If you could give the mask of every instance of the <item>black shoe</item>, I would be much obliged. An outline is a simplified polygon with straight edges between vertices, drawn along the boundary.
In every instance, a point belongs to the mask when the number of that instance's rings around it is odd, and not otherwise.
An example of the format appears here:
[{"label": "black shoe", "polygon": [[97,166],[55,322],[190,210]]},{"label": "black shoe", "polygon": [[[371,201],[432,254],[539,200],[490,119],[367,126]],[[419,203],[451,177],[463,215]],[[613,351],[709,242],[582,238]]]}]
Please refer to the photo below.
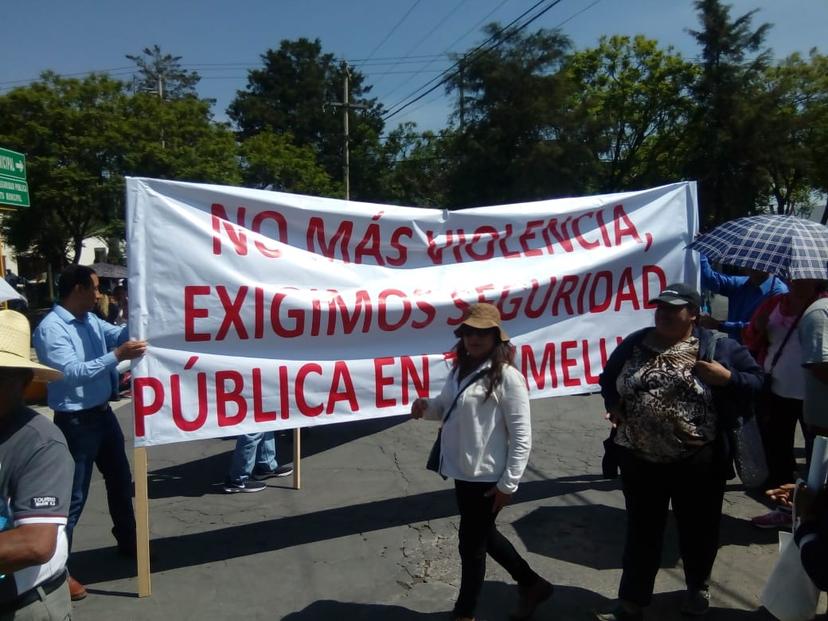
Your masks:
[{"label": "black shoe", "polygon": [[550,597],[553,593],[554,589],[553,585],[543,578],[538,578],[534,584],[528,587],[519,587],[520,601],[518,607],[510,616],[511,621],[522,621],[527,620],[532,616],[539,605]]},{"label": "black shoe", "polygon": [[258,492],[263,490],[267,487],[264,483],[250,479],[242,481],[236,481],[226,480],[223,486],[224,491],[229,494],[242,492],[247,493]]},{"label": "black shoe", "polygon": [[257,481],[261,481],[273,478],[279,478],[288,476],[294,473],[294,469],[292,465],[288,464],[288,465],[279,466],[275,470],[259,471],[254,470],[251,476],[251,478]]},{"label": "black shoe", "polygon": [[688,589],[680,611],[682,615],[699,617],[705,615],[708,611],[710,604],[710,592],[706,587],[701,589]]},{"label": "black shoe", "polygon": [[603,613],[595,613],[594,618],[598,621],[643,621],[643,613],[640,609],[636,612],[631,612],[619,605],[611,611]]}]

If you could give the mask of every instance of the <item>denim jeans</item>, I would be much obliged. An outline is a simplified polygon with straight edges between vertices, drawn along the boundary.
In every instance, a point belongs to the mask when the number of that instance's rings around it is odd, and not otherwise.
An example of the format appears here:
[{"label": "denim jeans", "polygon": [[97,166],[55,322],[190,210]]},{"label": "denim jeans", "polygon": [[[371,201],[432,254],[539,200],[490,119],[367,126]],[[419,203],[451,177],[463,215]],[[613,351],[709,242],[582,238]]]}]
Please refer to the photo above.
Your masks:
[{"label": "denim jeans", "polygon": [[277,469],[275,432],[266,432],[262,433],[246,434],[238,436],[231,463],[230,471],[227,477],[234,482],[243,482],[249,478],[254,469],[261,471],[271,471]]},{"label": "denim jeans", "polygon": [[124,437],[120,426],[111,408],[107,406],[103,411],[86,411],[75,413],[55,412],[54,423],[62,430],[75,463],[72,493],[66,530],[70,551],[73,531],[79,520],[88,496],[93,464],[97,466],[104,479],[110,516],[113,522],[113,533],[120,547],[134,547],[136,527],[132,501],[133,485],[131,473],[124,446]]}]

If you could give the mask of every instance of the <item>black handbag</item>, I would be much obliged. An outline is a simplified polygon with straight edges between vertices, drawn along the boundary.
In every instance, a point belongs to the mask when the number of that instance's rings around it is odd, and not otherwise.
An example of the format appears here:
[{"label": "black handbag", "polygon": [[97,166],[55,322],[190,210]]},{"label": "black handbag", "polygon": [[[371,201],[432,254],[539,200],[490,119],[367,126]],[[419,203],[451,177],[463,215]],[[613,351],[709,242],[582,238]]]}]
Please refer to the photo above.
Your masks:
[{"label": "black handbag", "polygon": [[426,464],[426,468],[439,474],[444,479],[448,478],[440,473],[441,459],[441,439],[442,429],[456,405],[459,398],[466,389],[486,374],[489,369],[487,368],[478,373],[459,390],[443,419],[435,441],[430,451]]}]

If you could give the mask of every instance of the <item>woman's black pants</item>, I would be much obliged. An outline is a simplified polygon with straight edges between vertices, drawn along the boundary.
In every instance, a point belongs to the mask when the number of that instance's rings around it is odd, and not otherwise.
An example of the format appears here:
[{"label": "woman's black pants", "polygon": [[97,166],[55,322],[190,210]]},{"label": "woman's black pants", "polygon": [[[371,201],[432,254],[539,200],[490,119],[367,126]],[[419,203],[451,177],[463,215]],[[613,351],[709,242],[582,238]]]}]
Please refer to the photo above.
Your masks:
[{"label": "woman's black pants", "polygon": [[771,488],[793,482],[795,478],[796,463],[794,453],[796,426],[798,422],[805,438],[806,462],[810,462],[814,436],[807,428],[803,419],[803,400],[785,398],[770,392],[769,399],[762,406],[758,418],[767,460],[769,476],[765,486]]},{"label": "woman's black pants", "polygon": [[627,514],[627,529],[619,598],[643,606],[650,604],[656,575],[661,562],[662,546],[669,508],[671,502],[677,525],[680,553],[683,561],[685,580],[688,590],[706,588],[717,553],[725,480],[722,467],[716,462],[712,445],[708,445],[691,457],[678,462],[665,464],[646,461],[627,450],[621,450],[621,474]]},{"label": "woman's black pants", "polygon": [[460,516],[459,539],[459,551],[461,559],[461,583],[458,598],[454,608],[454,617],[473,617],[479,595],[485,576],[487,553],[506,570],[520,586],[530,586],[538,580],[538,576],[518,553],[511,544],[497,529],[495,523],[496,514],[492,512],[493,497],[484,497],[485,493],[494,487],[494,483],[467,482],[455,480],[455,488]]}]

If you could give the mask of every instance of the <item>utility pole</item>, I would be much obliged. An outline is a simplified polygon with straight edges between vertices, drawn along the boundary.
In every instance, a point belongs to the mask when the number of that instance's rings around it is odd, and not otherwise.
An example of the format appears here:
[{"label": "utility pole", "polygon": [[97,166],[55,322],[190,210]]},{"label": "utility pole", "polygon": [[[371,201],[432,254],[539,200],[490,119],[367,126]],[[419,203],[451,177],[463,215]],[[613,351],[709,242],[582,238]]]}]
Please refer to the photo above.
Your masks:
[{"label": "utility pole", "polygon": [[[157,74],[157,93],[159,100],[163,106],[164,96],[164,85],[163,72],[159,71]],[[165,140],[165,134],[163,124],[161,130],[161,145],[162,149],[166,149]]]},{"label": "utility pole", "polygon": [[344,159],[343,172],[345,192],[345,199],[350,201],[350,167],[349,144],[349,115],[350,109],[367,109],[368,106],[361,104],[352,104],[350,101],[350,72],[348,64],[343,61],[342,66],[344,75],[343,90],[343,98],[342,102],[329,102],[328,105],[335,107],[341,107],[343,110],[344,139],[343,144],[343,157]]},{"label": "utility pole", "polygon": [[464,128],[465,124],[465,103],[464,82],[465,84],[464,75],[464,56],[458,62],[459,92],[459,122],[461,132]]}]

